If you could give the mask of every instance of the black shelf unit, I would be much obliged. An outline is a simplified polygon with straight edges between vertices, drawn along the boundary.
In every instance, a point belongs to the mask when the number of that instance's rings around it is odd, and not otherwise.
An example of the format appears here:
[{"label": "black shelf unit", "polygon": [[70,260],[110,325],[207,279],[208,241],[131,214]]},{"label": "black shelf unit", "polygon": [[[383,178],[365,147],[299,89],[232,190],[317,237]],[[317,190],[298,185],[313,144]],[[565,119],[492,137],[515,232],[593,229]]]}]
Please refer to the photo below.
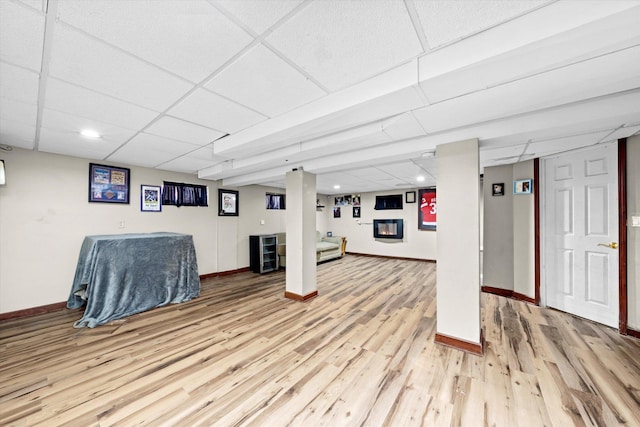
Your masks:
[{"label": "black shelf unit", "polygon": [[250,267],[253,272],[262,274],[268,272],[278,270],[279,266],[277,251],[277,236],[274,234],[267,234],[263,235],[250,235]]}]

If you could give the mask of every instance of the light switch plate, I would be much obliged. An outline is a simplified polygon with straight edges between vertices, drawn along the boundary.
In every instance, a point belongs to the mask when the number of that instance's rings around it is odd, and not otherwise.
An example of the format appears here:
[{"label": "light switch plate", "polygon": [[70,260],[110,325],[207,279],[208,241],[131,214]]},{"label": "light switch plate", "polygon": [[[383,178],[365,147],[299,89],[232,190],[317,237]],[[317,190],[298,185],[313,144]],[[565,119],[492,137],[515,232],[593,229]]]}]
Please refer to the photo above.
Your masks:
[{"label": "light switch plate", "polygon": [[631,226],[634,227],[640,227],[640,216],[632,216],[632,222]]}]

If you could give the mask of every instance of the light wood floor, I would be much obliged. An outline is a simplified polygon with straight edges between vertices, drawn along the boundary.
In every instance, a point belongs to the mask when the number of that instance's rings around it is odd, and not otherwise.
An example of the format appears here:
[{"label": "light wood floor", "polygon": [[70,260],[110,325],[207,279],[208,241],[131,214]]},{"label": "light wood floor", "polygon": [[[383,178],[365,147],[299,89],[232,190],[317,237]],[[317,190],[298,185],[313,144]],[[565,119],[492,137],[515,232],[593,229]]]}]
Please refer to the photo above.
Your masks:
[{"label": "light wood floor", "polygon": [[72,323],[81,317],[79,310],[68,310],[0,323],[0,425],[87,426],[132,425],[379,426],[572,426],[640,425],[640,341],[619,335],[614,330],[555,311],[491,295],[483,295],[483,314],[486,342],[484,358],[434,344],[435,322],[435,264],[349,255],[318,266],[318,298],[302,303],[284,299],[284,272],[262,275],[243,273],[203,281],[202,296],[190,302],[154,310],[91,329],[72,329]]}]

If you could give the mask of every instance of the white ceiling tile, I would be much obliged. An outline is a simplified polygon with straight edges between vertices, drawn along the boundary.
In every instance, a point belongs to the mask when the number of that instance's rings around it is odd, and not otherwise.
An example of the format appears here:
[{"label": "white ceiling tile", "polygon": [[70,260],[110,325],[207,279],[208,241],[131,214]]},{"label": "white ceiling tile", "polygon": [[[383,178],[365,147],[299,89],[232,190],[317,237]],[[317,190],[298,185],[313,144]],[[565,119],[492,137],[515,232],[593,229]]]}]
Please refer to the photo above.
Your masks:
[{"label": "white ceiling tile", "polygon": [[119,146],[120,142],[113,139],[99,139],[93,140],[82,137],[79,133],[69,132],[65,130],[53,129],[42,127],[40,133],[39,146],[39,150],[47,152],[77,157],[92,159],[102,159]]},{"label": "white ceiling tile", "polygon": [[135,129],[145,126],[159,114],[151,110],[92,91],[62,81],[54,78],[48,78],[46,96],[46,107],[73,115],[84,117],[127,128]]},{"label": "white ceiling tile", "polygon": [[627,138],[637,133],[640,129],[640,125],[636,125],[628,126],[618,129],[613,132],[609,134],[602,140],[599,142],[603,142],[614,141],[623,138]]},{"label": "white ceiling tile", "polygon": [[416,9],[429,44],[431,49],[454,41],[491,27],[549,2],[548,0],[494,0],[472,1],[429,0],[415,2]]},{"label": "white ceiling tile", "polygon": [[[72,138],[78,135],[80,141],[93,141],[90,139],[80,137],[80,132],[84,129],[91,129],[97,131],[102,137],[96,141],[102,141],[106,144],[116,144],[116,147],[123,143],[133,136],[136,132],[135,130],[124,128],[113,124],[102,122],[96,119],[73,115],[45,108],[43,111],[42,125],[42,129],[47,129],[59,132]],[[42,144],[42,137],[40,141]]]},{"label": "white ceiling tile", "polygon": [[311,75],[331,90],[336,90],[365,79],[395,66],[421,53],[422,49],[405,6],[403,2],[392,0],[379,0],[374,2],[327,0],[312,3],[297,14],[268,36],[267,41]]},{"label": "white ceiling tile", "polygon": [[257,34],[261,34],[302,2],[302,0],[277,0],[263,1],[241,0],[218,0],[217,3],[230,12]]},{"label": "white ceiling tile", "polygon": [[222,132],[168,116],[164,116],[145,129],[145,132],[156,135],[197,145],[206,145],[218,138],[224,135]]},{"label": "white ceiling tile", "polygon": [[37,115],[37,105],[35,104],[16,101],[8,98],[0,98],[0,117],[6,120],[14,121],[26,125],[33,126],[35,130]]},{"label": "white ceiling tile", "polygon": [[58,18],[95,36],[188,79],[195,82],[199,82],[208,76],[253,40],[250,36],[227,18],[206,1],[194,0],[187,1],[177,0],[156,1],[152,0],[121,1],[105,0],[66,0],[59,3]]},{"label": "white ceiling tile", "polygon": [[159,169],[192,174],[196,175],[198,170],[211,166],[211,162],[209,161],[189,156],[184,156],[165,162],[156,167]]},{"label": "white ceiling tile", "polygon": [[567,151],[586,146],[596,144],[612,132],[608,131],[604,131],[587,134],[558,138],[552,140],[538,141],[531,142],[527,147],[525,154],[539,156],[554,153]]},{"label": "white ceiling tile", "polygon": [[50,70],[51,76],[157,111],[162,111],[190,90],[192,85],[157,68],[66,27],[58,24],[55,29]]},{"label": "white ceiling tile", "polygon": [[206,161],[211,166],[228,160],[227,158],[215,155],[213,152],[212,144],[202,147],[187,154],[188,157],[194,158]]},{"label": "white ceiling tile", "polygon": [[0,59],[39,72],[41,68],[42,51],[44,36],[44,25],[45,19],[43,14],[25,5],[8,1],[0,1]]},{"label": "white ceiling tile", "polygon": [[44,4],[46,0],[19,0],[23,3],[41,12],[44,10]]},{"label": "white ceiling tile", "polygon": [[[0,98],[5,98],[35,105],[37,105],[39,85],[39,75],[35,72],[14,66],[0,61]],[[0,109],[0,115],[3,113]]]},{"label": "white ceiling tile", "polygon": [[186,154],[198,148],[194,145],[152,135],[145,133],[140,133],[133,138],[113,154],[108,157],[108,160],[133,164],[146,167],[154,167]]},{"label": "white ceiling tile", "polygon": [[326,94],[325,92],[267,48],[260,43],[249,51],[207,83],[206,87],[241,104],[248,106],[268,116],[273,117],[314,100]]},{"label": "white ceiling tile", "polygon": [[383,126],[384,132],[391,138],[396,141],[419,136],[425,135],[425,132],[411,112],[409,112],[383,121]]},{"label": "white ceiling tile", "polygon": [[29,149],[33,149],[35,136],[35,125],[28,125],[23,123],[5,119],[0,116],[0,142],[7,145]]},{"label": "white ceiling tile", "polygon": [[253,125],[266,119],[266,117],[233,102],[227,100],[204,89],[198,89],[168,111],[168,114],[180,118],[194,122],[227,133],[233,133]]}]

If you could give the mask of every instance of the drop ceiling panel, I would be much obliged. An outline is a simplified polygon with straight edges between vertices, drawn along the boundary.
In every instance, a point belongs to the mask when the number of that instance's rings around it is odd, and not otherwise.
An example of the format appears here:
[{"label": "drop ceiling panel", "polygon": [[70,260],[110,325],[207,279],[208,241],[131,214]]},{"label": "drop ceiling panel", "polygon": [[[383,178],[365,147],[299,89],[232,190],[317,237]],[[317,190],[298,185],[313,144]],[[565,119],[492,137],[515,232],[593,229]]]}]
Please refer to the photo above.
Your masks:
[{"label": "drop ceiling panel", "polygon": [[414,3],[430,48],[435,48],[463,38],[496,25],[549,2],[548,0],[534,0],[516,1],[512,0],[470,1],[433,0],[431,1],[415,1]]},{"label": "drop ceiling panel", "polygon": [[633,125],[619,129],[618,129],[612,133],[606,136],[605,140],[601,140],[601,142],[615,141],[622,138],[627,138],[637,133],[640,129],[640,125]]},{"label": "drop ceiling panel", "polygon": [[505,147],[480,150],[479,153],[481,166],[488,166],[496,164],[505,164],[519,162],[520,157],[524,152],[526,144],[521,144],[519,145],[509,146]]},{"label": "drop ceiling panel", "polygon": [[212,79],[206,86],[213,91],[262,113],[266,116],[273,117],[314,100],[327,94],[310,80],[288,64],[263,45],[259,44],[253,48]]},{"label": "drop ceiling panel", "polygon": [[234,133],[266,119],[266,117],[258,113],[203,89],[198,89],[191,94],[175,106],[168,111],[168,114],[180,118],[182,118],[225,133]]},{"label": "drop ceiling panel", "polygon": [[198,170],[212,165],[210,161],[200,159],[189,156],[184,156],[166,162],[159,165],[156,169],[166,170],[184,173],[192,174],[196,175]]},{"label": "drop ceiling panel", "polygon": [[43,151],[70,156],[86,158],[96,160],[102,160],[111,152],[117,148],[120,143],[112,139],[106,139],[90,140],[83,137],[78,133],[70,132],[63,130],[52,129],[43,127],[40,133],[39,149]]},{"label": "drop ceiling panel", "polygon": [[19,0],[23,3],[41,12],[43,11],[43,4],[45,0]]},{"label": "drop ceiling panel", "polygon": [[399,116],[383,121],[383,125],[384,133],[394,140],[396,141],[405,139],[425,135],[425,132],[411,112],[408,112]]},{"label": "drop ceiling panel", "polygon": [[609,131],[587,134],[574,136],[530,143],[527,147],[525,154],[537,156],[541,156],[560,152],[569,151],[584,146],[595,145],[612,132]]},{"label": "drop ceiling panel", "polygon": [[130,1],[92,0],[66,1],[59,2],[58,16],[61,20],[163,68],[195,82],[199,82],[216,70],[251,41],[251,37],[207,2],[198,0],[182,1],[162,1],[142,0]]},{"label": "drop ceiling panel", "polygon": [[[428,96],[429,101],[433,103],[533,75],[541,72],[597,57],[608,52],[625,49],[640,43],[640,26],[634,26],[640,19],[640,7],[638,10],[618,14],[591,26],[583,26],[555,37],[550,37],[531,44],[446,74],[434,77],[421,82],[421,86]],[[421,57],[421,70],[429,68],[431,56]]]},{"label": "drop ceiling panel", "polygon": [[[108,123],[102,122],[92,118],[77,116],[45,108],[43,111],[42,127],[50,130],[59,132],[62,135],[66,135],[76,141],[75,136],[79,137],[78,141],[91,141],[102,142],[106,145],[115,144],[115,148],[126,141],[134,135],[136,131]],[[96,130],[102,137],[96,140],[80,137],[80,132],[86,128]],[[40,144],[45,142],[41,135]]]},{"label": "drop ceiling panel", "polygon": [[640,87],[640,48],[627,50],[532,77],[453,99],[415,111],[415,115],[427,132],[435,132],[473,123],[478,123],[502,117],[569,103],[609,93]]},{"label": "drop ceiling panel", "polygon": [[163,116],[158,120],[145,129],[145,132],[156,135],[201,146],[209,144],[214,140],[224,135],[222,132],[182,120],[167,116]]},{"label": "drop ceiling panel", "polygon": [[231,13],[257,34],[261,34],[273,25],[302,2],[302,0],[281,0],[259,1],[255,2],[231,0],[218,0],[215,2]]},{"label": "drop ceiling panel", "polygon": [[416,178],[417,176],[426,174],[425,172],[421,167],[410,161],[405,161],[403,162],[378,166],[377,168],[395,178],[404,182],[413,183],[417,185]]},{"label": "drop ceiling panel", "polygon": [[118,50],[62,25],[56,25],[54,36],[52,57],[49,71],[51,76],[157,111],[163,111],[194,86],[157,68]]},{"label": "drop ceiling panel", "polygon": [[109,161],[123,162],[146,167],[154,167],[186,154],[197,149],[197,146],[144,133],[138,134],[113,154],[108,157]]},{"label": "drop ceiling panel", "polygon": [[0,2],[0,59],[39,72],[41,68],[41,64],[44,35],[44,26],[45,18],[43,14],[25,5],[4,0]]},{"label": "drop ceiling panel", "polygon": [[23,123],[5,119],[0,116],[0,142],[4,144],[27,149],[33,149],[35,136],[35,127],[32,125],[28,125]]},{"label": "drop ceiling panel", "polygon": [[[39,77],[37,73],[2,62],[0,62],[0,89],[0,98],[5,98],[17,101],[36,105],[38,99]],[[4,110],[0,110],[0,115],[3,115]]]},{"label": "drop ceiling panel", "polygon": [[37,105],[35,104],[16,101],[6,98],[0,98],[0,117],[6,120],[13,121],[26,125],[35,127],[37,115]]},{"label": "drop ceiling panel", "polygon": [[47,89],[45,99],[45,104],[47,108],[78,116],[92,119],[126,128],[135,129],[143,127],[157,116],[156,112],[100,93],[67,83],[58,79],[49,78],[47,82]]},{"label": "drop ceiling panel", "polygon": [[392,0],[380,0],[372,2],[327,0],[312,3],[274,31],[266,40],[331,90],[336,90],[365,79],[395,66],[420,54],[422,49],[405,6],[403,2]]}]

